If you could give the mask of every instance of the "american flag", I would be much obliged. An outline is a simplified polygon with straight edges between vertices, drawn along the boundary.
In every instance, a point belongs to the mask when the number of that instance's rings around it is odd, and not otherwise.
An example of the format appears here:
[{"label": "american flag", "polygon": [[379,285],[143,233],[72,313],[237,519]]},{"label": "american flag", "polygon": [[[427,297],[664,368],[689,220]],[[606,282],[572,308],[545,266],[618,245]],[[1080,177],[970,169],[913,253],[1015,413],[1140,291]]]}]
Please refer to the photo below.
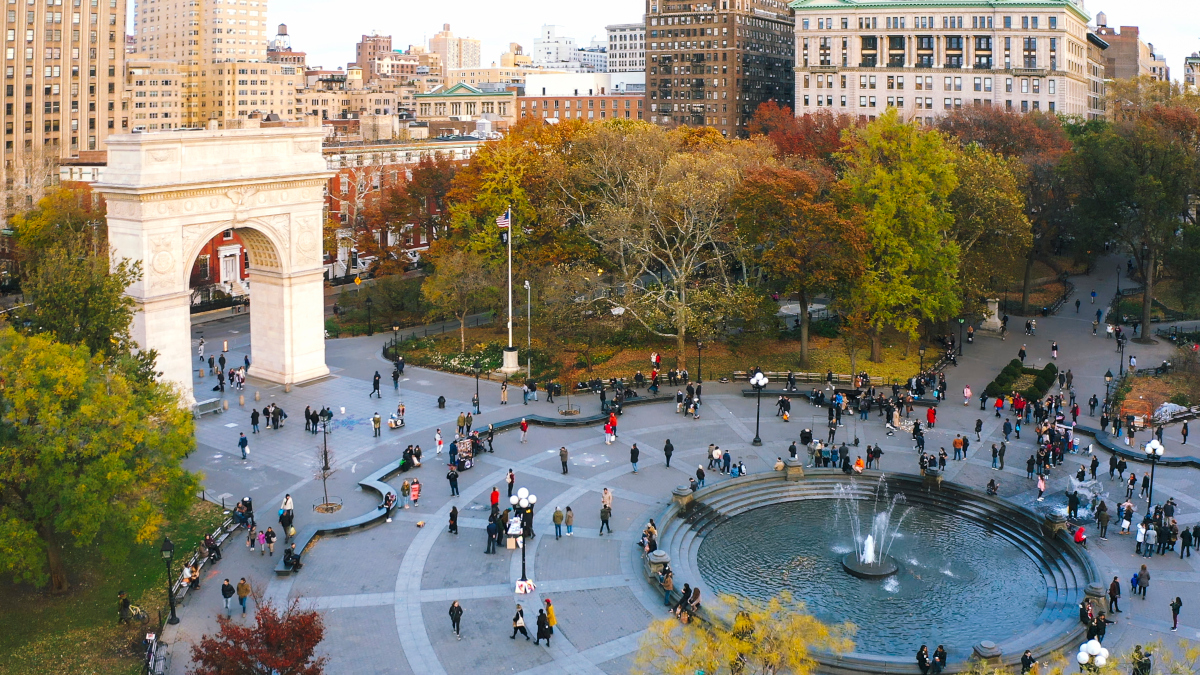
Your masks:
[{"label": "american flag", "polygon": [[506,210],[503,215],[496,217],[496,223],[498,227],[503,229],[510,227],[510,210]]}]

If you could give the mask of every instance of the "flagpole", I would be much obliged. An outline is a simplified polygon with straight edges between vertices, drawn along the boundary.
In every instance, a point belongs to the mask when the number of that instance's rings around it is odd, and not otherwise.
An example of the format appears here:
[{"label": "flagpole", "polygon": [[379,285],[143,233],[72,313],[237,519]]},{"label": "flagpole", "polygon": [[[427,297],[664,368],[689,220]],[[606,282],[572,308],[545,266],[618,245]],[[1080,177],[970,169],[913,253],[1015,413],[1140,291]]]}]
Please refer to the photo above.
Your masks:
[{"label": "flagpole", "polygon": [[513,347],[513,301],[512,278],[512,242],[514,229],[512,224],[511,207],[508,210],[509,221],[508,230],[507,260],[508,276],[508,320],[507,324],[508,332],[508,347],[511,351]]}]

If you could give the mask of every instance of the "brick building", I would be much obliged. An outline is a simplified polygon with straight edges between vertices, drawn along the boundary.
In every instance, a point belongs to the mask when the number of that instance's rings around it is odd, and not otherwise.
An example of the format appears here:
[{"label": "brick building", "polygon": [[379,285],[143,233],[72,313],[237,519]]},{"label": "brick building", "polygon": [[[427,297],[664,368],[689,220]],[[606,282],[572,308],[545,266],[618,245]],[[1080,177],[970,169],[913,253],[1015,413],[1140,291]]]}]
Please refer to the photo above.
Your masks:
[{"label": "brick building", "polygon": [[517,98],[518,116],[522,118],[531,117],[571,119],[600,120],[618,118],[644,120],[645,96],[640,94],[579,96],[522,96]]},{"label": "brick building", "polygon": [[646,0],[646,35],[647,97],[651,122],[667,125],[712,126],[728,137],[747,136],[746,126],[758,105],[770,99],[791,107],[795,93],[793,86],[796,54],[793,44],[794,15],[787,3],[780,0],[714,0],[713,4],[663,0]]}]

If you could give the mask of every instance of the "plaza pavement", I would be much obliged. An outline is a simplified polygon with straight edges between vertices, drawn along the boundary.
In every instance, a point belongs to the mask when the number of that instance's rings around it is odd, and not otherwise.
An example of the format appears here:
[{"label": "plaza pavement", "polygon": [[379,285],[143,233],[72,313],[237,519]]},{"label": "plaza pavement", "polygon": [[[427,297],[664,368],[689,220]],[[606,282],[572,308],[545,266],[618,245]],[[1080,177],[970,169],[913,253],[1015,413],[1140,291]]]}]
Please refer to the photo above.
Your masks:
[{"label": "plaza pavement", "polygon": [[[197,450],[186,463],[203,474],[207,496],[230,503],[246,495],[254,498],[261,526],[270,525],[285,491],[296,499],[297,526],[356,515],[376,506],[376,496],[359,491],[357,481],[415,443],[426,449],[424,466],[391,481],[417,477],[424,487],[419,507],[396,512],[393,523],[317,541],[304,556],[305,570],[288,578],[273,575],[274,562],[236,541],[226,546],[224,560],[208,569],[202,589],[186,599],[179,626],[168,628],[163,638],[173,645],[172,673],[186,672],[189,645],[216,628],[222,578],[248,578],[264,597],[280,603],[295,597],[323,611],[327,632],[322,648],[332,673],[626,673],[631,669],[638,642],[651,619],[665,615],[661,598],[642,581],[637,540],[644,525],[667,505],[672,490],[704,463],[709,442],[728,449],[754,473],[767,471],[806,425],[823,435],[824,411],[797,400],[791,424],[775,417],[772,400],[762,407],[762,447],[750,446],[755,430],[755,400],[741,397],[741,385],[705,382],[705,405],[699,421],[676,415],[670,403],[632,407],[622,416],[617,443],[605,446],[600,428],[566,429],[532,427],[527,444],[513,431],[496,436],[495,451],[460,476],[460,497],[450,498],[443,465],[432,454],[435,427],[450,438],[458,412],[467,410],[476,383],[468,378],[408,367],[399,395],[392,391],[389,366],[378,349],[391,335],[327,341],[331,377],[286,393],[281,387],[247,385],[245,409],[227,388],[230,412],[203,418],[197,425]],[[973,430],[976,417],[984,421],[983,443],[972,442],[969,459],[949,464],[946,479],[978,487],[998,476],[1001,496],[1028,504],[1037,490],[1024,474],[1024,460],[1034,449],[1029,434],[1010,445],[1003,473],[990,469],[990,443],[1000,441],[1002,420],[958,399],[965,383],[977,394],[1025,342],[1032,366],[1049,361],[1051,339],[1060,342],[1059,368],[1073,370],[1079,401],[1104,393],[1103,371],[1118,367],[1114,342],[1091,334],[1089,293],[1094,287],[1101,299],[1113,297],[1117,257],[1100,263],[1094,276],[1074,279],[1083,310],[1076,316],[1072,300],[1057,317],[1038,318],[1037,337],[1022,336],[1023,317],[1013,317],[1008,340],[980,332],[955,367],[947,368],[949,400],[939,407],[937,428],[928,431],[926,449],[949,448],[955,434]],[[1149,559],[1153,579],[1145,602],[1127,591],[1105,645],[1120,652],[1156,639],[1200,639],[1199,556],[1181,561],[1177,555]],[[538,592],[516,597],[512,589],[522,570],[517,550],[484,555],[488,493],[496,485],[505,497],[504,476],[509,468],[539,499],[527,566]],[[322,517],[310,508],[321,500],[321,481],[313,479],[320,435],[306,435],[300,415],[306,405],[329,405],[338,416],[329,441],[338,472],[329,480],[330,492],[345,501],[342,512]],[[881,444],[885,471],[916,472],[916,455],[906,435],[887,437],[875,414],[865,423],[851,416],[837,438]],[[1133,541],[1111,527],[1108,542],[1091,533],[1090,550],[1105,581],[1119,576],[1123,587],[1144,559],[1133,556]],[[1200,522],[1196,469],[1159,468],[1155,501],[1176,497],[1180,525]],[[559,624],[550,649],[508,639],[515,602],[523,604],[530,629],[544,597],[553,599]],[[518,390],[510,393],[510,405],[499,406],[499,383],[480,381],[482,412],[474,428],[525,414],[555,415],[555,405],[541,401],[522,407]],[[255,389],[262,393],[258,408],[273,400],[292,416],[284,428],[251,436],[249,461],[243,462],[235,446],[239,430],[249,434],[249,410]],[[210,350],[228,336],[235,364],[249,347],[248,321],[231,319],[202,326]],[[403,399],[409,426],[374,439],[368,418],[376,411],[385,416]],[[550,519],[555,507],[570,505],[576,514],[574,536],[555,541]],[[1169,357],[1172,347],[1166,343],[1128,346],[1144,368]],[[613,535],[597,536],[602,488],[614,491]],[[1046,500],[1061,499],[1067,478],[1083,458],[1068,455],[1066,470],[1055,471]],[[453,599],[464,605],[462,641],[455,640],[446,611]],[[1177,594],[1186,599],[1179,633],[1170,633],[1169,602]],[[374,370],[383,375],[383,400],[367,399]],[[635,441],[641,450],[640,473],[631,474],[628,449]],[[445,531],[451,506],[460,509],[458,536]],[[557,451],[564,444],[571,454],[569,475],[561,474]],[[676,448],[670,469],[664,465],[661,448],[668,437]],[[599,408],[597,397],[574,397],[587,414]],[[1167,453],[1180,448],[1177,429],[1167,430]],[[1123,487],[1114,482],[1109,504],[1124,496]],[[439,394],[448,399],[445,411],[435,407]],[[709,482],[728,479],[708,471]],[[197,388],[197,399],[215,395]]]}]

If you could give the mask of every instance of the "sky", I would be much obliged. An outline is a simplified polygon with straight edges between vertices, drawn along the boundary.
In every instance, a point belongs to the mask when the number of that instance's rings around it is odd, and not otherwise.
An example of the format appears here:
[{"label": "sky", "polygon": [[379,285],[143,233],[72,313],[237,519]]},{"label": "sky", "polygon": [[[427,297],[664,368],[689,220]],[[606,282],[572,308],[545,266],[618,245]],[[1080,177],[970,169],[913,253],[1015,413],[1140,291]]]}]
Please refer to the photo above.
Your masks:
[{"label": "sky", "polygon": [[[307,51],[309,64],[333,69],[354,59],[354,45],[363,35],[376,31],[393,36],[393,48],[405,49],[409,44],[423,44],[447,22],[457,36],[482,39],[481,65],[486,66],[498,61],[510,42],[517,42],[529,51],[542,23],[564,26],[563,33],[584,45],[592,38],[604,40],[606,24],[641,22],[645,0],[606,0],[601,2],[569,0],[519,0],[501,3],[490,0],[453,0],[449,5],[425,0],[407,0],[395,3],[366,0],[340,0],[332,5],[324,0],[271,0],[268,17],[271,24],[288,23],[293,49]],[[1088,13],[1106,12],[1109,26],[1132,25],[1140,26],[1142,39],[1155,45],[1156,51],[1166,57],[1174,79],[1182,79],[1183,57],[1200,50],[1200,0],[1085,0]]]}]

